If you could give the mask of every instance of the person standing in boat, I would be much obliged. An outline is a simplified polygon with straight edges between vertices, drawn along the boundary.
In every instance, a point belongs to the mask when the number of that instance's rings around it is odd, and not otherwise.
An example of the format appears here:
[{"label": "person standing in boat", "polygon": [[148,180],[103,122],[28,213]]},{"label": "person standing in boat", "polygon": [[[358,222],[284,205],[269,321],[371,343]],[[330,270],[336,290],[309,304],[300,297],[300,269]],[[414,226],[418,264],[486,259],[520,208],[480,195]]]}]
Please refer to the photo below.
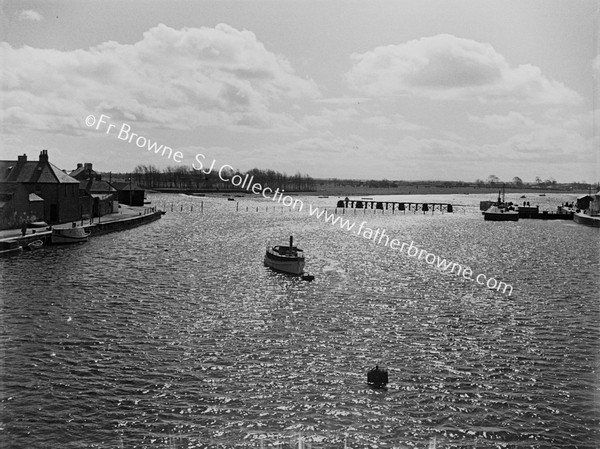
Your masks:
[{"label": "person standing in boat", "polygon": [[25,236],[27,232],[28,225],[27,222],[23,222],[22,227],[21,225],[21,230],[22,236]]}]

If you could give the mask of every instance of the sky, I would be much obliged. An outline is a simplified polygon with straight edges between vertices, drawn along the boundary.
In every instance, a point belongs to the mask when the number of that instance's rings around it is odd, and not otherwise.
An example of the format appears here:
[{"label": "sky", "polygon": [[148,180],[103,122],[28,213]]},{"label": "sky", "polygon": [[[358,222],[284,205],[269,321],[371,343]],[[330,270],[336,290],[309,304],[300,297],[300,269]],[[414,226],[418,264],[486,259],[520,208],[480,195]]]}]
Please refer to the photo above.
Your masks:
[{"label": "sky", "polygon": [[97,171],[128,172],[140,164],[160,167],[197,164],[198,156],[242,170],[260,168],[321,178],[412,180],[486,180],[492,174],[507,182],[516,177],[531,183],[537,177],[564,182],[600,180],[598,95],[600,83],[599,2],[592,0],[338,0],[58,1],[3,1],[0,5],[1,142],[0,159],[15,160],[21,153],[34,160],[46,148],[52,163],[70,171],[79,163],[90,162]]}]

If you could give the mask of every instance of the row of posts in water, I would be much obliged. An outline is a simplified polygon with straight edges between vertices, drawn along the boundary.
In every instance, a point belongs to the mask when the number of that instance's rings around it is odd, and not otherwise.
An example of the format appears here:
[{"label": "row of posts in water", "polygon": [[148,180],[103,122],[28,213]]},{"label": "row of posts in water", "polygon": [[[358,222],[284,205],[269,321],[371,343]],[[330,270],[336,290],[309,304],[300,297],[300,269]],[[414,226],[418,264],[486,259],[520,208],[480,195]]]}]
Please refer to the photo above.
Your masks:
[{"label": "row of posts in water", "polygon": [[[338,201],[338,207],[333,209],[335,214],[346,214],[346,209],[351,209],[356,216],[358,210],[362,210],[366,215],[369,203],[374,215],[380,210],[382,215],[387,211],[392,213],[399,212],[406,214],[407,211],[415,213],[421,210],[424,214],[430,211],[432,215],[436,210],[443,214],[444,212],[453,213],[453,207],[451,204],[435,203],[408,203],[374,202],[362,204],[348,208],[343,206],[340,207]],[[178,212],[189,211],[194,212],[194,205],[199,212],[204,212],[204,204],[202,200],[199,204],[158,203],[158,208],[163,211]],[[240,202],[236,202],[236,211],[254,211],[258,212],[264,209],[262,206],[240,206]],[[283,212],[287,210],[298,210],[291,207],[283,206],[264,206],[265,213],[270,210],[274,212],[279,211]],[[329,213],[329,208],[324,210]]]}]

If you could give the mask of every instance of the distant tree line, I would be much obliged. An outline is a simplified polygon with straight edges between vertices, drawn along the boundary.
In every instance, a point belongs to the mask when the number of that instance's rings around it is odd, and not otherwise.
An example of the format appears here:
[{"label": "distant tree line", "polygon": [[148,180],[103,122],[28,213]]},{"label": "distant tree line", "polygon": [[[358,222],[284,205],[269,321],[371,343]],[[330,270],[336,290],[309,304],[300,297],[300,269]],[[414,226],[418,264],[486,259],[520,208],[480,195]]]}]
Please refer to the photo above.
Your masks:
[{"label": "distant tree line", "polygon": [[511,187],[522,187],[546,189],[561,188],[569,187],[575,189],[587,189],[590,185],[584,181],[567,183],[558,183],[555,179],[551,177],[544,180],[540,177],[536,176],[535,181],[531,183],[524,182],[520,177],[516,176],[510,181],[502,181],[497,175],[489,175],[486,181],[478,178],[475,182],[476,187],[496,187],[504,185]]},{"label": "distant tree line", "polygon": [[[229,181],[224,181],[220,178],[217,167],[209,175],[185,165],[169,166],[161,170],[153,165],[137,165],[131,175],[132,180],[141,187],[148,189],[200,190],[234,190],[237,188]],[[240,175],[243,179],[246,175],[253,177],[252,183],[258,182],[264,187],[289,191],[314,191],[316,187],[314,179],[307,175],[303,175],[299,172],[294,175],[290,175],[272,170],[265,170],[254,168],[246,172],[240,170],[223,172],[223,177],[231,179],[234,175]]]},{"label": "distant tree line", "polygon": [[534,182],[525,182],[519,177],[515,177],[508,181],[504,181],[495,175],[490,175],[486,180],[478,179],[474,182],[458,181],[439,181],[433,180],[411,181],[401,181],[403,180],[390,181],[385,179],[381,180],[364,180],[331,178],[327,179],[319,179],[315,181],[320,188],[326,189],[328,187],[347,187],[358,188],[362,187],[388,189],[399,188],[405,186],[423,187],[460,188],[472,187],[477,188],[496,188],[504,185],[508,188],[525,188],[529,189],[536,188],[549,190],[554,189],[587,190],[590,186],[586,181],[566,183],[559,183],[551,177],[543,181],[538,175]]},{"label": "distant tree line", "polygon": [[[590,186],[586,181],[566,183],[559,183],[551,177],[543,181],[538,175],[532,183],[525,182],[518,176],[513,177],[511,181],[502,181],[497,175],[489,175],[486,180],[478,179],[474,182],[454,181],[404,181],[400,180],[392,181],[386,179],[378,180],[365,180],[332,178],[316,180],[308,175],[304,175],[298,172],[294,175],[290,175],[272,170],[254,168],[245,172],[239,170],[223,172],[225,177],[230,178],[236,175],[253,177],[253,183],[259,182],[262,186],[293,192],[317,191],[321,188],[334,187],[362,187],[388,189],[398,188],[409,185],[417,187],[474,187],[478,188],[501,187],[504,183],[505,187],[518,188],[564,189],[588,190]],[[148,189],[199,190],[215,191],[236,190],[235,186],[229,181],[223,181],[219,176],[217,167],[209,175],[184,165],[169,166],[161,170],[153,165],[138,165],[131,174],[112,174],[113,179],[127,180],[131,178],[138,186]]]},{"label": "distant tree line", "polygon": [[254,182],[258,182],[262,185],[275,189],[276,188],[283,189],[287,191],[312,191],[316,190],[316,184],[314,179],[308,175],[302,175],[299,171],[295,175],[289,176],[284,173],[277,172],[273,170],[263,170],[255,168],[241,174],[248,174],[249,176],[253,176]]}]

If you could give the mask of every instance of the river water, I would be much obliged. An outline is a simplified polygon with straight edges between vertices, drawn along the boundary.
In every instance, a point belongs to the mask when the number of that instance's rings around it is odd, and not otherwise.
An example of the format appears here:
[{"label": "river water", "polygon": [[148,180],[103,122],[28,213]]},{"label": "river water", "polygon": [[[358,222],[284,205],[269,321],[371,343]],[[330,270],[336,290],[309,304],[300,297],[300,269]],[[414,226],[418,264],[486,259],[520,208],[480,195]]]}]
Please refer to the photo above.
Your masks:
[{"label": "river water", "polygon": [[[599,440],[599,231],[567,221],[520,220],[514,223],[484,222],[477,205],[491,195],[411,196],[412,200],[449,202],[457,206],[452,214],[350,212],[344,216],[401,240],[513,286],[512,295],[489,289],[330,224],[307,214],[309,203],[332,210],[338,198],[301,197],[306,207],[300,213],[254,196],[229,202],[223,197],[196,198],[180,195],[153,195],[151,200],[168,211],[161,220],[136,229],[92,238],[87,244],[48,248],[0,260],[1,290],[1,412],[0,445],[4,448],[190,448],[219,447],[386,447],[419,448],[549,447],[594,448]],[[262,264],[265,245],[287,243],[290,234],[307,255],[306,269],[317,278],[309,283],[272,272]],[[390,383],[385,391],[366,386],[366,371],[377,362],[389,367]],[[531,200],[554,207],[573,195],[551,195]]]}]

